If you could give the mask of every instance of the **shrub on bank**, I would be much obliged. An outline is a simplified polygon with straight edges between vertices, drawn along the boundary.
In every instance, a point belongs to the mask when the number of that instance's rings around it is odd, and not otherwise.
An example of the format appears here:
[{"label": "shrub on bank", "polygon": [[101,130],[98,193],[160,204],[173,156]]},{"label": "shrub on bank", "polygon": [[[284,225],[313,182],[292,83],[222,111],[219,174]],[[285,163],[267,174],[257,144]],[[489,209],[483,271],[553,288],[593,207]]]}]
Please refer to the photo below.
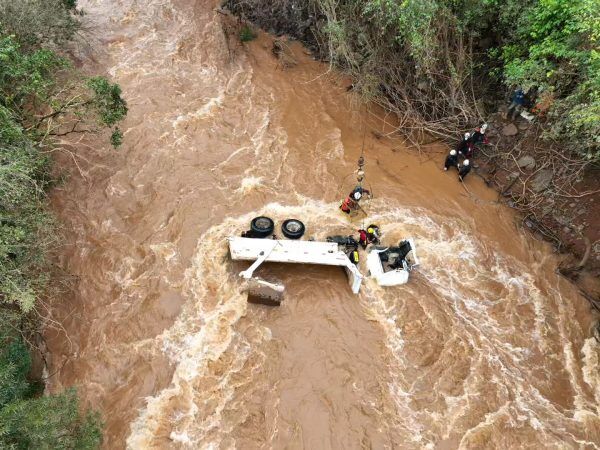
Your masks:
[{"label": "shrub on bank", "polygon": [[[92,413],[80,414],[78,400],[74,390],[69,390],[58,395],[39,396],[39,387],[26,380],[31,368],[30,350],[17,332],[5,328],[0,330],[0,449],[97,449],[101,442],[101,428],[98,416]],[[6,325],[7,318],[4,316],[2,325]]]}]

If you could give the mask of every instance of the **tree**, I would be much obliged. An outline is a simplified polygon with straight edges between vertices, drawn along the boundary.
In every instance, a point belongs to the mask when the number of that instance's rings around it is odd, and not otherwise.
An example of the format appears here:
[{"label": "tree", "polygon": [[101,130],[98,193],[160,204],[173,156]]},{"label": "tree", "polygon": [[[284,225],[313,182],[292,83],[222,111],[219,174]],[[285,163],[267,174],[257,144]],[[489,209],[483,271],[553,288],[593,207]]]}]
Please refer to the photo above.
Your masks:
[{"label": "tree", "polygon": [[82,26],[76,17],[81,13],[76,10],[76,0],[0,0],[0,27],[5,35],[13,35],[26,48],[37,48],[41,46],[61,47],[73,38]]}]

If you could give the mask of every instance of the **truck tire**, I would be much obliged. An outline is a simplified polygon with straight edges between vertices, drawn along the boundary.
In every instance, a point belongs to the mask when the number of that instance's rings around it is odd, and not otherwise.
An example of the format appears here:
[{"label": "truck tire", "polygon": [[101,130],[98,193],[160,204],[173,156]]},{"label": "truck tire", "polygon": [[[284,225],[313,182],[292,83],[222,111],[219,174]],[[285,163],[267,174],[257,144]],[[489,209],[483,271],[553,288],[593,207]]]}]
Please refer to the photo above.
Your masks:
[{"label": "truck tire", "polygon": [[264,216],[260,216],[253,219],[250,226],[253,237],[259,238],[263,238],[267,237],[273,233],[274,229],[274,223],[272,219],[268,217]]},{"label": "truck tire", "polygon": [[282,224],[281,229],[284,236],[290,239],[298,239],[302,237],[305,231],[305,227],[303,223],[296,219],[286,219]]}]

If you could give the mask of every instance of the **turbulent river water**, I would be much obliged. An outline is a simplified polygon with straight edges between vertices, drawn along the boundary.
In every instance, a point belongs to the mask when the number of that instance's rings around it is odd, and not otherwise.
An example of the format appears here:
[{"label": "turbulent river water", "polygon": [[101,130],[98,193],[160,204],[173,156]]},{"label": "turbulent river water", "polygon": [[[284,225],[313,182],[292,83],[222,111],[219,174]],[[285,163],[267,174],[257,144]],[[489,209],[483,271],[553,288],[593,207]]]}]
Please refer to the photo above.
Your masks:
[{"label": "turbulent river water", "polygon": [[337,209],[340,199],[352,185],[349,176],[360,153],[364,129],[386,131],[382,115],[365,113],[343,79],[312,59],[300,46],[292,46],[298,65],[284,70],[271,53],[271,38],[264,35],[244,46],[222,31],[232,24],[209,0],[79,0],[87,15],[90,45],[79,49],[84,70],[106,73],[121,84],[130,108],[122,150],[110,151],[99,138],[76,143],[79,169],[55,193],[52,200],[69,233],[58,263],[76,279],[74,292],[54,302],[53,313],[65,330],[47,332],[52,358],[51,390],[76,385],[85,404],[100,410],[105,422],[105,448],[167,448],[598,448],[600,440],[600,403],[599,350],[590,333],[591,315],[584,299],[553,271],[557,262],[549,247],[526,237],[518,228],[511,212],[495,202],[496,196],[477,176],[469,176],[463,188],[454,175],[440,170],[444,149],[431,146],[421,153],[394,140],[366,133],[367,176],[376,198],[368,205],[369,221],[379,223],[388,243],[413,235],[422,263],[406,286],[382,289],[369,280],[358,296],[353,295],[340,268],[269,266],[260,271],[285,281],[288,297],[279,309],[248,305],[236,274],[245,265],[229,262],[225,237],[246,230],[252,217],[265,213],[277,220],[298,217],[307,224],[307,235],[321,238],[330,233],[351,233],[361,223],[352,223]]}]

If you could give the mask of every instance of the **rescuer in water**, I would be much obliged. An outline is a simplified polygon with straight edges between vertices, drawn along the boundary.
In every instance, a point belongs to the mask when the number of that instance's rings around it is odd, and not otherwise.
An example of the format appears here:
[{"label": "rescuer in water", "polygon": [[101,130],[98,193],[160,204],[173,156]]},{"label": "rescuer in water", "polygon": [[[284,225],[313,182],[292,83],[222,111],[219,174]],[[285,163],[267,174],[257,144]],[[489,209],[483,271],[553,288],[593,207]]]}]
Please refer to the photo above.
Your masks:
[{"label": "rescuer in water", "polygon": [[370,195],[370,191],[364,188],[360,185],[357,185],[350,193],[342,203],[340,208],[344,213],[349,214],[353,211],[359,208],[359,203],[364,195]]},{"label": "rescuer in water", "polygon": [[340,208],[344,213],[349,214],[354,210],[358,208],[358,204],[353,200],[351,196],[349,196],[341,203]]},{"label": "rescuer in water", "polygon": [[356,201],[358,202],[365,195],[370,195],[370,191],[364,188],[359,184],[353,190],[349,195],[350,196]]},{"label": "rescuer in water", "polygon": [[458,170],[458,158],[457,151],[455,150],[451,150],[445,161],[444,166],[444,170],[446,171],[451,167],[456,167]]},{"label": "rescuer in water", "polygon": [[459,181],[461,181],[462,182],[471,169],[471,167],[470,163],[468,159],[465,159],[462,164],[459,168]]}]

